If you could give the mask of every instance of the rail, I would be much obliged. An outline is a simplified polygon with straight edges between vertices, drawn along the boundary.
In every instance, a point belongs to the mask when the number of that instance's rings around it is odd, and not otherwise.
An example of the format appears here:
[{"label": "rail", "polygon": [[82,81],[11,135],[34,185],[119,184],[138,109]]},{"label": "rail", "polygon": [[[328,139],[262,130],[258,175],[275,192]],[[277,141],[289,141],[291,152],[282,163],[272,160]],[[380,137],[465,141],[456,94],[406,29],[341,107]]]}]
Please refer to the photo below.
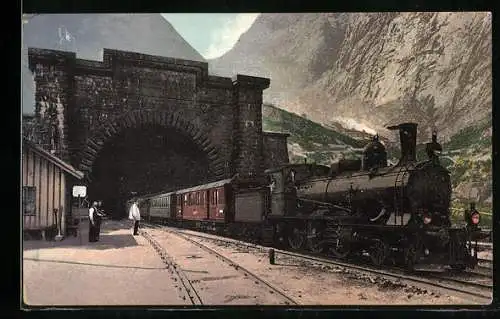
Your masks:
[{"label": "rail", "polygon": [[[397,267],[392,267],[387,270],[382,270],[371,266],[342,261],[337,260],[328,256],[328,260],[321,255],[309,253],[299,253],[273,248],[276,254],[278,254],[329,265],[333,265],[363,273],[369,275],[375,275],[391,279],[395,279],[405,281],[409,283],[419,284],[457,293],[483,301],[492,299],[492,284],[488,283],[480,283],[473,281],[461,279],[455,275],[450,276],[449,273],[442,275],[426,274],[426,277],[422,276],[407,274],[405,270]],[[256,249],[262,252],[267,252],[270,248],[234,239],[205,234],[196,234],[192,231],[176,230],[177,233],[224,243],[230,243],[237,244]],[[471,272],[464,272],[464,276],[486,277],[486,276]]]}]

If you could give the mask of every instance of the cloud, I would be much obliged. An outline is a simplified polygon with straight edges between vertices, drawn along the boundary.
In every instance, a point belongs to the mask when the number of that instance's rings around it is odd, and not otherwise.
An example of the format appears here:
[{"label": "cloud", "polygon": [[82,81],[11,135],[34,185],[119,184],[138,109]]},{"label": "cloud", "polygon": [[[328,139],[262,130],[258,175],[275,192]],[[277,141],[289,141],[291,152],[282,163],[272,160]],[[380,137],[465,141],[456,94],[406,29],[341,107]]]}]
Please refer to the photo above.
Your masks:
[{"label": "cloud", "polygon": [[258,16],[258,13],[247,13],[243,14],[238,14],[234,17],[230,19],[221,27],[214,30],[211,34],[211,43],[207,51],[203,54],[206,59],[211,59],[219,57],[232,48],[242,34],[248,30]]}]

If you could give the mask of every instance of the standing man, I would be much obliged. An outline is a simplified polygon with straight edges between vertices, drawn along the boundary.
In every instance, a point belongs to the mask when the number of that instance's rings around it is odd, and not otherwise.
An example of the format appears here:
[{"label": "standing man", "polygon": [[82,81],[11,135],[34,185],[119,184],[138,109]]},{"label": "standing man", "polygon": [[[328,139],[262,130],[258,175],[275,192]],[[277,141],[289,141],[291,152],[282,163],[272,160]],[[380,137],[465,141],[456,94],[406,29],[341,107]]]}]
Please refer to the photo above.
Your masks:
[{"label": "standing man", "polygon": [[102,202],[100,199],[97,204],[96,216],[95,220],[96,224],[96,231],[95,235],[96,237],[96,241],[99,241],[101,225],[104,214],[102,208]]},{"label": "standing man", "polygon": [[137,200],[134,200],[133,203],[130,208],[129,215],[129,219],[134,220],[134,230],[133,234],[134,236],[138,235],[138,231],[140,218],[140,213]]},{"label": "standing man", "polygon": [[89,209],[89,242],[96,242],[97,240],[97,234],[96,230],[97,230],[96,226],[97,208],[97,203],[98,202],[94,201]]}]

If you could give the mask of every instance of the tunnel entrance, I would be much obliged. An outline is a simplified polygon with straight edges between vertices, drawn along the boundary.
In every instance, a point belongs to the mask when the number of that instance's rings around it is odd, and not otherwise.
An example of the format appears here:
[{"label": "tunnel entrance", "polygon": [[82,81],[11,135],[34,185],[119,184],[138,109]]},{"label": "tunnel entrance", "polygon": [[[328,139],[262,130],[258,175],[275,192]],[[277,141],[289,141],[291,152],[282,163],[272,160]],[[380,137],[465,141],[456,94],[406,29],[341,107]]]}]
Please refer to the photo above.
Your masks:
[{"label": "tunnel entrance", "polygon": [[126,128],[116,135],[107,140],[94,162],[92,166],[91,180],[88,193],[90,200],[102,200],[104,209],[107,215],[115,219],[123,218],[127,216],[125,201],[131,197],[132,191],[140,195],[172,190],[195,185],[208,181],[209,175],[209,162],[208,155],[196,145],[192,139],[175,128],[156,125],[149,125],[132,128]]}]

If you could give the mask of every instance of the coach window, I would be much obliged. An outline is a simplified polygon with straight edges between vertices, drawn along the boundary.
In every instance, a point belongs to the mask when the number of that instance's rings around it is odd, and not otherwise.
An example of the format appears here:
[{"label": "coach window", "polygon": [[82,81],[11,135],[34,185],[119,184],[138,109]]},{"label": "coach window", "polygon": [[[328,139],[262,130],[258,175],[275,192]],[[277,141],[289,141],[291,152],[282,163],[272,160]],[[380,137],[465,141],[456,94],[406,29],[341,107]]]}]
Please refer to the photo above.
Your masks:
[{"label": "coach window", "polygon": [[36,215],[35,205],[36,201],[36,187],[30,186],[24,186],[23,189],[23,198],[22,196],[23,211],[24,215]]},{"label": "coach window", "polygon": [[206,191],[204,191],[203,194],[202,201],[202,205],[205,205],[206,201]]}]

